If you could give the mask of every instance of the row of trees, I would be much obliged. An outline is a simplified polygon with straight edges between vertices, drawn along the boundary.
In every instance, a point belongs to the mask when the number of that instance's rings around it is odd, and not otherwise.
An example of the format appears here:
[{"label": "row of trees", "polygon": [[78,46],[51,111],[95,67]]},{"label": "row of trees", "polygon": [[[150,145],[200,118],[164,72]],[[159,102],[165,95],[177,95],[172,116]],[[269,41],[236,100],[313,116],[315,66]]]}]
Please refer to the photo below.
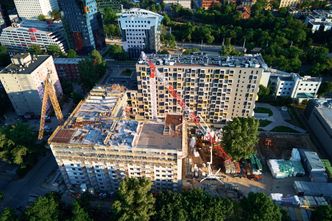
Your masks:
[{"label": "row of trees", "polygon": [[[328,56],[328,51],[332,49],[332,39],[330,38],[332,31],[324,32],[318,32],[313,35],[303,22],[289,14],[285,8],[278,11],[280,12],[264,11],[267,1],[261,0],[256,3],[252,10],[252,17],[246,21],[242,19],[234,4],[216,5],[208,10],[203,10],[199,9],[195,11],[189,9],[185,9],[178,5],[171,7],[172,11],[168,14],[164,14],[163,24],[166,26],[166,30],[172,29],[172,34],[177,41],[204,43],[212,44],[220,44],[228,39],[231,44],[241,45],[246,41],[246,47],[250,50],[257,47],[261,48],[265,61],[273,67],[279,68],[283,70],[298,72],[302,70],[303,65],[309,65],[309,73],[314,75],[323,74],[328,74],[332,67],[331,59]],[[317,59],[310,59],[315,55]],[[169,35],[168,39],[174,38]]]},{"label": "row of trees", "polygon": [[69,49],[67,52],[67,54],[63,53],[58,45],[50,45],[46,47],[46,51],[41,48],[40,45],[31,45],[31,47],[27,50],[31,53],[35,55],[47,55],[45,54],[51,55],[56,57],[60,57],[73,58],[77,57],[77,54],[75,50],[73,49]]},{"label": "row of trees", "polygon": [[[5,209],[0,215],[0,220],[5,221],[21,219],[26,220],[38,220],[51,221],[64,220],[79,221],[102,220],[115,220],[128,221],[137,220],[146,221],[151,220],[166,221],[199,221],[204,220],[208,221],[237,220],[255,221],[262,220],[280,221],[289,218],[281,210],[278,206],[273,203],[270,197],[263,193],[250,193],[247,198],[242,199],[239,203],[229,199],[216,196],[212,196],[202,190],[196,189],[190,191],[176,192],[168,191],[159,193],[154,196],[151,192],[152,183],[146,179],[140,178],[125,178],[121,183],[111,207],[96,208],[96,203],[88,202],[82,198],[69,207],[64,205],[60,200],[58,195],[52,193],[38,198],[35,202],[24,211],[22,217],[16,217],[11,209]],[[325,210],[319,214],[326,214]]]}]

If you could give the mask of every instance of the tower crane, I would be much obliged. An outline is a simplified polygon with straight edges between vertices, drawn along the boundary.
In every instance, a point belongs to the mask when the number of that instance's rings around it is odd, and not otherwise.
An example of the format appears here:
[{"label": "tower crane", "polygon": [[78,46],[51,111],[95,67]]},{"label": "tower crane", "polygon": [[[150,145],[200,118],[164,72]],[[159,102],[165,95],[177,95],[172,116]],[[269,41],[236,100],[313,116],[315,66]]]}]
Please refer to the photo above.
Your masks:
[{"label": "tower crane", "polygon": [[214,134],[210,128],[201,116],[195,114],[186,104],[182,98],[180,94],[177,93],[176,89],[165,80],[164,75],[159,72],[155,64],[147,56],[143,51],[141,57],[148,65],[150,69],[150,83],[151,99],[152,118],[155,119],[157,118],[157,112],[156,89],[156,80],[162,83],[171,95],[174,99],[175,98],[178,104],[182,109],[185,115],[187,115],[198,128],[202,133],[205,138],[209,140],[211,144],[210,151],[210,160],[211,161],[207,162],[208,168],[208,176],[201,180],[201,182],[207,179],[215,179],[221,182],[217,175],[220,169],[214,174],[211,167],[212,163],[212,153],[213,149],[217,151],[217,155],[226,161],[232,161],[232,158],[225,151],[222,147],[220,143],[216,141]]},{"label": "tower crane", "polygon": [[41,112],[40,119],[40,124],[38,138],[40,140],[42,140],[44,135],[44,131],[46,114],[47,109],[48,99],[50,99],[52,105],[55,112],[56,117],[61,124],[63,121],[63,116],[54,88],[50,78],[50,71],[48,70],[47,76],[44,82],[44,92],[43,96]]}]

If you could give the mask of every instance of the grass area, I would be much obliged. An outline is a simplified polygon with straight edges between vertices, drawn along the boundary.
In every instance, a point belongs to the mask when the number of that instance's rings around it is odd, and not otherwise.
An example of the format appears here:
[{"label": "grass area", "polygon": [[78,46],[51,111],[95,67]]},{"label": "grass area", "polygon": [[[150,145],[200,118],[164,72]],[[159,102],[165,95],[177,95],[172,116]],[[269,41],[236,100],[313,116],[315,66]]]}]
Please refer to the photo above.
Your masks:
[{"label": "grass area", "polygon": [[253,110],[257,113],[266,113],[270,115],[268,116],[272,116],[273,114],[271,110],[267,108],[261,107],[257,107]]},{"label": "grass area", "polygon": [[304,111],[300,109],[297,109],[296,111],[295,107],[289,107],[288,110],[288,112],[291,118],[291,120],[287,120],[287,122],[288,122],[299,127],[304,128],[305,128],[304,123],[301,121],[304,120],[300,118],[297,112],[300,111]]},{"label": "grass area", "polygon": [[295,133],[299,133],[299,132],[291,128],[284,126],[278,126],[274,128],[270,131],[273,132],[284,132]]},{"label": "grass area", "polygon": [[122,71],[121,75],[124,76],[131,76],[132,75],[132,71],[133,70],[127,69],[123,71]]},{"label": "grass area", "polygon": [[264,127],[270,124],[272,122],[268,120],[259,120],[259,125],[260,123],[259,127]]}]

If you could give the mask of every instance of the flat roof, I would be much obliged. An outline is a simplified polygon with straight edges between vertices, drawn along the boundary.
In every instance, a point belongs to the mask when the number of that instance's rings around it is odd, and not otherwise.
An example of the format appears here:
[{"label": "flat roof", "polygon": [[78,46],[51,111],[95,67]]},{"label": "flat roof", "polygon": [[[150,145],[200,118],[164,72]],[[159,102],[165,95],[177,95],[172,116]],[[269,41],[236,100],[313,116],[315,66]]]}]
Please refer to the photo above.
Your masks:
[{"label": "flat roof", "polygon": [[51,56],[49,55],[39,55],[33,57],[30,63],[29,62],[26,66],[22,66],[14,64],[13,63],[8,65],[8,66],[1,70],[0,73],[5,74],[30,74],[43,63]]},{"label": "flat roof", "polygon": [[54,61],[55,64],[77,64],[84,59],[82,58],[55,58]]},{"label": "flat roof", "polygon": [[332,108],[324,107],[319,107],[321,108],[317,108],[317,110],[324,119],[329,126],[331,130],[332,128]]},{"label": "flat roof", "polygon": [[164,124],[144,123],[137,143],[137,148],[148,148],[163,149],[167,149],[176,150],[180,148],[181,150],[182,146],[182,136],[176,135],[167,135],[163,134],[164,128]]},{"label": "flat roof", "polygon": [[[259,68],[267,68],[267,66],[260,54],[253,55],[249,54],[244,56],[215,56],[198,53],[191,55],[177,55],[153,54],[146,54],[147,58],[153,61],[155,65],[174,66],[178,65],[189,66],[203,66],[236,67]],[[141,56],[138,61],[138,64],[145,64],[145,63]]]}]

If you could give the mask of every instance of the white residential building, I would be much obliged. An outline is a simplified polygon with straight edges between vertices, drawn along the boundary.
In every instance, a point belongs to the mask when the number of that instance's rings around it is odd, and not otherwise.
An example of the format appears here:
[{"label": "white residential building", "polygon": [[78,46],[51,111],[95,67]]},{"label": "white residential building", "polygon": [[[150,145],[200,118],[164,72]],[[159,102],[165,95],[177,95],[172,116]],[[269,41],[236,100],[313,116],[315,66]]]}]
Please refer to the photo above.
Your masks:
[{"label": "white residential building", "polygon": [[157,52],[160,48],[160,34],[161,32],[160,27],[163,16],[153,12],[147,10],[136,8],[132,8],[127,10],[122,10],[122,11],[118,19],[119,25],[121,31],[122,39],[122,45],[124,50],[129,53],[130,57],[139,57],[141,51],[143,50],[146,52]]},{"label": "white residential building", "polygon": [[312,14],[311,14],[306,18],[305,23],[311,28],[312,32],[313,33],[321,29],[324,31],[327,31],[332,29],[332,10],[313,10]]},{"label": "white residential building", "polygon": [[62,96],[62,90],[53,61],[52,56],[44,55],[31,57],[31,55],[27,53],[23,54],[19,54],[12,57],[12,63],[0,71],[0,80],[8,96],[17,115],[23,115],[26,113],[33,113],[40,116],[43,95],[44,93],[44,88],[43,84],[49,72],[50,76],[50,79],[53,84],[59,98]]},{"label": "white residential building", "polygon": [[14,1],[19,17],[23,19],[36,19],[39,15],[43,15],[48,16],[51,11],[55,10],[59,10],[59,6],[58,5],[57,0],[14,0]]},{"label": "white residential building", "polygon": [[25,20],[18,24],[15,23],[11,26],[4,29],[3,30],[0,36],[0,44],[6,46],[10,52],[23,52],[28,50],[31,45],[39,45],[42,50],[46,50],[47,46],[52,45],[58,45],[62,52],[65,52],[66,48],[67,48],[66,43],[65,34],[63,26],[61,22],[52,23],[48,23],[44,21],[32,20]]},{"label": "white residential building", "polygon": [[183,8],[187,8],[191,9],[191,0],[163,0],[163,3],[168,4],[178,4],[182,6]]},{"label": "white residential building", "polygon": [[279,8],[288,7],[294,7],[298,5],[300,2],[301,4],[301,0],[280,0]]},{"label": "white residential building", "polygon": [[50,146],[68,188],[78,191],[83,186],[104,192],[111,192],[118,189],[120,181],[125,177],[144,177],[152,181],[155,190],[164,189],[176,190],[182,187],[183,169],[183,163],[188,151],[186,122],[182,122],[182,115],[167,115],[165,123],[149,122],[140,122],[133,120],[119,120],[123,115],[127,99],[124,87],[114,85],[110,86],[97,86],[92,90],[84,101],[80,102],[66,122],[55,130],[49,140]]},{"label": "white residential building", "polygon": [[317,77],[306,76],[302,77],[299,74],[295,73],[290,73],[290,75],[288,76],[283,76],[277,77],[271,80],[274,82],[275,91],[275,95],[278,96],[285,96],[293,98],[302,100],[316,97],[319,88],[322,80],[321,78]]}]

